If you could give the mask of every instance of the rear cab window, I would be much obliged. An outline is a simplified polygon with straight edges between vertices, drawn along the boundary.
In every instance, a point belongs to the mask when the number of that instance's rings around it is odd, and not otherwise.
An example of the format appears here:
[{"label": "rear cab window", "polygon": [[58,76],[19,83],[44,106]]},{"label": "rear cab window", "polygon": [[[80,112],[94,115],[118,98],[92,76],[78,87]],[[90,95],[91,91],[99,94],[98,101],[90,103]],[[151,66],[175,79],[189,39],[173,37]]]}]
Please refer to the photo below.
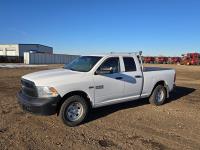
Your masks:
[{"label": "rear cab window", "polygon": [[125,70],[125,72],[130,72],[138,70],[136,68],[136,66],[135,61],[133,57],[123,57],[124,64]]}]

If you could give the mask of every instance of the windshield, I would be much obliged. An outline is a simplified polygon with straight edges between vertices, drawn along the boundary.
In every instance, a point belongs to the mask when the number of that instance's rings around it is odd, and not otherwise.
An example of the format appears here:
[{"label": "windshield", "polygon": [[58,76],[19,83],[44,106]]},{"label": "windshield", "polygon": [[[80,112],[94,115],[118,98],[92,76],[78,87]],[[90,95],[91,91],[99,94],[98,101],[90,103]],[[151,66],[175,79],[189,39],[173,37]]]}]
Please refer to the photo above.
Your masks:
[{"label": "windshield", "polygon": [[93,67],[102,57],[96,56],[81,56],[70,63],[64,66],[65,69],[67,69],[75,71],[86,72],[90,71]]}]

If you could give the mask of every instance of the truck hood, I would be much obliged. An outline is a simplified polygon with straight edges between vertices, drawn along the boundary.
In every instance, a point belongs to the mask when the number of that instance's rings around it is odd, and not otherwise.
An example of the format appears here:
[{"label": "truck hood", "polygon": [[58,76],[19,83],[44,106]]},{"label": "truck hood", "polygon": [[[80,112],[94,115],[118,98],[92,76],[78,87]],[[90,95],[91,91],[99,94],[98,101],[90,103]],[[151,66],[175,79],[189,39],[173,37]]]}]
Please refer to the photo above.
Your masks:
[{"label": "truck hood", "polygon": [[80,78],[86,73],[73,71],[67,69],[59,68],[61,69],[56,69],[40,71],[32,73],[22,76],[23,79],[29,80],[35,83],[37,87],[38,86],[47,86],[52,85],[52,83],[56,84],[57,83],[60,81],[69,81],[69,82],[74,80],[75,79]]}]

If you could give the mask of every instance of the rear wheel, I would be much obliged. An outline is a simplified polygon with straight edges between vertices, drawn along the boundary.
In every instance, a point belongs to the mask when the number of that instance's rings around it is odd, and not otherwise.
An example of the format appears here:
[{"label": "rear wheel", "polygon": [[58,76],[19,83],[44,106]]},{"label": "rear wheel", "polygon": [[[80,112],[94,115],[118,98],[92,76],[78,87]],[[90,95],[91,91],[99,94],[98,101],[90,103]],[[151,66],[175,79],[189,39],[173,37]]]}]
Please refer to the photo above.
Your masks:
[{"label": "rear wheel", "polygon": [[159,106],[165,103],[167,92],[166,94],[166,90],[164,86],[163,85],[160,85],[156,86],[157,87],[153,90],[152,94],[149,99],[149,102],[154,105]]},{"label": "rear wheel", "polygon": [[75,126],[76,126],[83,122],[86,117],[87,117],[88,111],[88,105],[85,99],[78,95],[74,95],[66,99],[64,103],[62,104],[59,115],[64,124],[65,124],[72,127]]}]

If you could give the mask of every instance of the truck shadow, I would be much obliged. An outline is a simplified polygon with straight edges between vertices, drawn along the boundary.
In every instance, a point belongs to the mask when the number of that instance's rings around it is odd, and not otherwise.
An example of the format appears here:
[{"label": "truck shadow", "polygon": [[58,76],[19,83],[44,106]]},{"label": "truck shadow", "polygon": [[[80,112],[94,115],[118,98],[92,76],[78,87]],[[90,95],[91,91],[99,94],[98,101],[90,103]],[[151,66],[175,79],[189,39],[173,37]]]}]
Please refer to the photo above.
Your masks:
[{"label": "truck shadow", "polygon": [[[116,104],[99,108],[94,109],[90,112],[88,117],[85,121],[84,123],[85,123],[96,120],[111,114],[118,111],[127,109],[135,107],[137,107],[149,104],[148,98],[144,98],[146,99],[141,99],[127,102]],[[170,96],[167,102],[168,103],[169,103],[173,101],[180,100],[180,98],[181,98],[194,92],[197,89],[185,87],[179,86],[177,86],[174,91],[170,93]]]},{"label": "truck shadow", "polygon": [[172,101],[174,101],[178,100],[183,97],[189,95],[189,94],[194,92],[196,89],[192,88],[185,87],[179,86],[175,86],[177,87],[173,90],[174,91],[170,93],[170,96],[167,102],[168,103]]}]

